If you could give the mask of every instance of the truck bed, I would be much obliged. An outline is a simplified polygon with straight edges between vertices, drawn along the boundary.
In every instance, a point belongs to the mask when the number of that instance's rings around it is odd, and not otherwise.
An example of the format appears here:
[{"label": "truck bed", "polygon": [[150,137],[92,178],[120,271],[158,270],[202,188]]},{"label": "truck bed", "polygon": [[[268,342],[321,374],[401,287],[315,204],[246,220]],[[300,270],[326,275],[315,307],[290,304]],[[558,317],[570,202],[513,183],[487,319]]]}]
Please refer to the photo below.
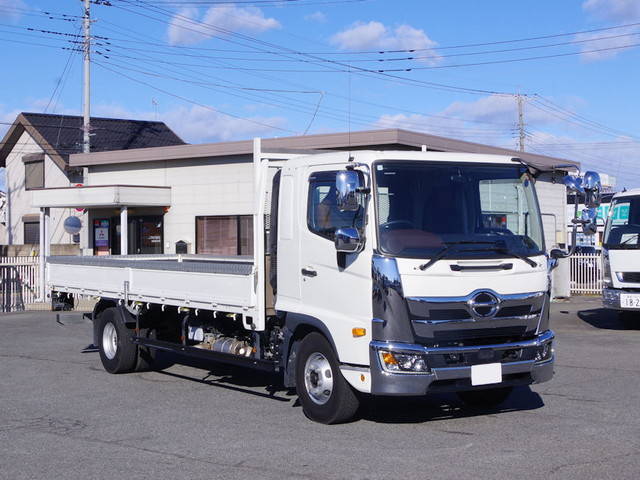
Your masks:
[{"label": "truck bed", "polygon": [[216,310],[253,316],[256,304],[254,259],[248,256],[164,255],[128,255],[124,256],[47,256],[46,280],[48,290],[78,294],[199,309]]}]

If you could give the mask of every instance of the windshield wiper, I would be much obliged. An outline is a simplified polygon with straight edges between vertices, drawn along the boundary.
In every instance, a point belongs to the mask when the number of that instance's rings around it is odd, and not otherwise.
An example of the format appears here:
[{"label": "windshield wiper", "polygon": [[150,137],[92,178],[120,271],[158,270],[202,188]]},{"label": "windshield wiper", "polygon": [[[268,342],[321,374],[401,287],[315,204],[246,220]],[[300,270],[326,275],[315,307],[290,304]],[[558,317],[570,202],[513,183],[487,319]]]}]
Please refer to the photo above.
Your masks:
[{"label": "windshield wiper", "polygon": [[[457,241],[455,242],[444,242],[446,246],[434,255],[429,261],[424,264],[420,265],[418,268],[423,271],[430,267],[438,261],[447,256],[453,247],[460,245],[476,245],[483,244],[494,245],[496,242],[482,241]],[[485,249],[466,249],[463,251],[467,252],[484,251]]]},{"label": "windshield wiper", "polygon": [[493,250],[499,253],[503,253],[513,257],[524,261],[528,264],[533,268],[537,267],[539,265],[535,261],[530,258],[526,256],[513,251],[509,249],[506,245],[502,245],[498,246],[498,244],[503,242],[496,242],[495,248],[486,250]]},{"label": "windshield wiper", "polygon": [[438,261],[447,256],[451,251],[452,247],[463,244],[468,244],[474,245],[482,244],[491,245],[494,246],[490,248],[472,249],[464,249],[463,252],[475,252],[492,251],[509,255],[509,256],[523,260],[533,268],[538,267],[537,263],[528,257],[520,254],[509,249],[503,241],[494,242],[486,241],[481,241],[477,242],[471,241],[462,241],[460,242],[447,242],[447,245],[437,253],[426,263],[417,267],[422,271],[426,270]]}]

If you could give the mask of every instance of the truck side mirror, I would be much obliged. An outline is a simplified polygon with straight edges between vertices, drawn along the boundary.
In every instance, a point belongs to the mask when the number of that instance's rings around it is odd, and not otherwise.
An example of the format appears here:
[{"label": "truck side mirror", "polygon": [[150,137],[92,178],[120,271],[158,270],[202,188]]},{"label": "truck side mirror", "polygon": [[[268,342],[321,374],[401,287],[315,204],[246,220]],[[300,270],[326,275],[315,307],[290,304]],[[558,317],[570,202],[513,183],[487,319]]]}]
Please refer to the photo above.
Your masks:
[{"label": "truck side mirror", "polygon": [[361,238],[358,229],[351,227],[344,228],[340,228],[335,231],[335,240],[334,240],[336,251],[342,253],[356,253],[361,251],[364,247],[364,243]]},{"label": "truck side mirror", "polygon": [[356,212],[360,207],[360,203],[358,197],[358,191],[362,188],[363,180],[362,174],[360,172],[353,170],[345,170],[337,173],[336,178],[336,184],[337,206],[341,212]]},{"label": "truck side mirror", "polygon": [[597,208],[601,203],[601,180],[599,175],[597,172],[589,171],[585,173],[583,182],[582,182],[585,195],[585,206],[590,209]]},{"label": "truck side mirror", "polygon": [[584,193],[584,189],[582,186],[582,178],[570,175],[563,176],[562,182],[567,188],[569,190],[573,192],[580,193]]}]

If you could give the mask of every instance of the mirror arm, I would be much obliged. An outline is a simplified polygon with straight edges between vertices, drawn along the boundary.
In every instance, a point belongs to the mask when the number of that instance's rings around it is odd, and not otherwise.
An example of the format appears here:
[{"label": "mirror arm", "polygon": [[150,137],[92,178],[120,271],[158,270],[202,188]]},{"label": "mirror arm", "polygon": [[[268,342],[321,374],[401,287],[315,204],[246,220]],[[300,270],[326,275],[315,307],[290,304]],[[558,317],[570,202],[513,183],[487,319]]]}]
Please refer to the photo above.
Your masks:
[{"label": "mirror arm", "polygon": [[572,226],[571,241],[571,246],[568,251],[561,253],[563,254],[556,257],[558,258],[567,258],[571,256],[575,253],[577,246],[577,235],[578,223],[581,222],[577,219],[578,209],[578,196],[577,193],[574,197],[574,217],[572,220],[573,228]]}]

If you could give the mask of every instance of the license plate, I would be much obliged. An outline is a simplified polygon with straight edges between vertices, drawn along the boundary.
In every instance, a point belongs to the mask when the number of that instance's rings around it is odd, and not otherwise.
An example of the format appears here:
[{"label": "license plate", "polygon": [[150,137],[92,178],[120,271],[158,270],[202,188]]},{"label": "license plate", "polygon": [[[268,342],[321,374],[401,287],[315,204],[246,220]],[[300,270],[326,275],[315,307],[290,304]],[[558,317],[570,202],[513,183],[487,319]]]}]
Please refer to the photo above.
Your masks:
[{"label": "license plate", "polygon": [[502,365],[499,363],[492,363],[494,364],[473,365],[471,368],[471,382],[473,386],[498,383],[502,382]]},{"label": "license plate", "polygon": [[640,294],[620,294],[620,306],[623,308],[627,308],[640,309]]}]

